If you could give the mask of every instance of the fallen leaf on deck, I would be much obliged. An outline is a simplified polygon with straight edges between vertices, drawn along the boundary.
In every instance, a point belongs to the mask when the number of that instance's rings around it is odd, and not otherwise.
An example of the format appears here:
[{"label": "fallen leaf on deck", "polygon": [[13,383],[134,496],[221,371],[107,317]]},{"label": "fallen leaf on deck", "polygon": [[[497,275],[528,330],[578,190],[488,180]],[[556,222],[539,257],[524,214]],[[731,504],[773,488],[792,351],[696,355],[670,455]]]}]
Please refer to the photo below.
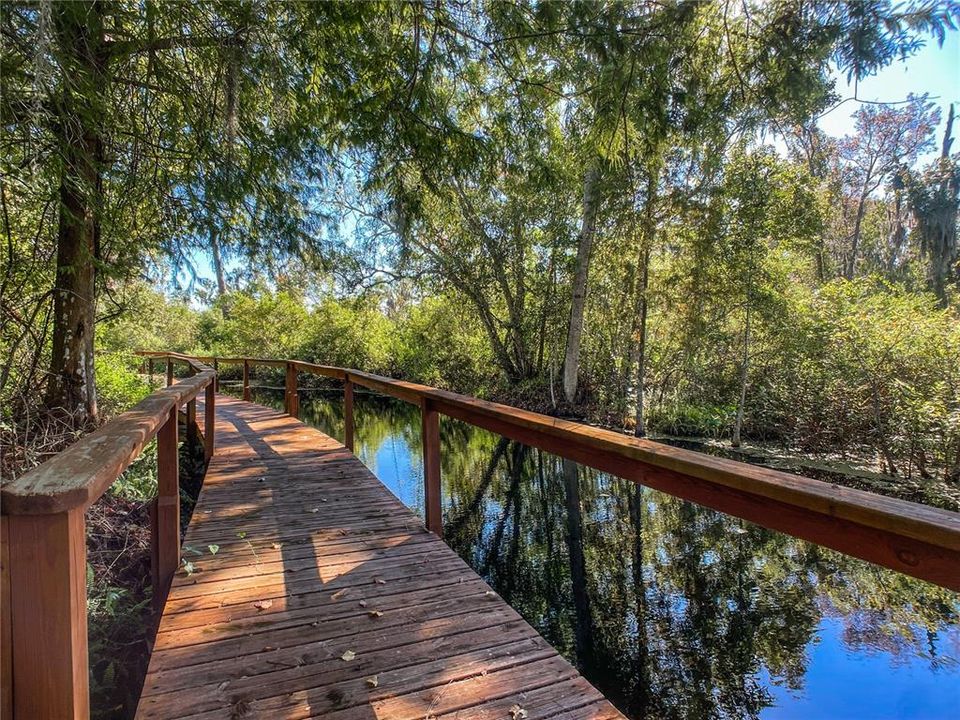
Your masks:
[{"label": "fallen leaf on deck", "polygon": [[485,595],[488,599],[493,600],[497,599],[497,594],[493,591],[489,591],[489,590],[485,592]]},{"label": "fallen leaf on deck", "polygon": [[341,655],[341,659],[345,661],[349,661],[353,660],[356,656],[355,652],[351,650],[347,650]]},{"label": "fallen leaf on deck", "polygon": [[237,532],[236,535],[239,539],[244,539],[246,536],[246,532],[244,532],[240,531],[242,532]]},{"label": "fallen leaf on deck", "polygon": [[283,544],[284,543],[276,542],[271,544],[273,549],[278,549],[282,548]]},{"label": "fallen leaf on deck", "polygon": [[375,583],[380,584],[386,584],[387,581],[381,578],[375,578]]},{"label": "fallen leaf on deck", "polygon": [[207,546],[210,553],[210,554],[215,555],[220,550],[219,545],[213,544],[211,544]]},{"label": "fallen leaf on deck", "polygon": [[359,604],[361,607],[365,607],[367,606],[367,602],[365,600],[361,600],[360,599]]},{"label": "fallen leaf on deck", "polygon": [[241,720],[244,718],[249,717],[251,709],[249,700],[245,698],[240,698],[233,702],[229,716],[230,720]]},{"label": "fallen leaf on deck", "polygon": [[269,609],[273,604],[273,600],[260,600],[253,604],[258,610],[262,610]]},{"label": "fallen leaf on deck", "polygon": [[510,715],[513,720],[521,720],[528,717],[527,711],[517,704],[514,704],[510,709]]},{"label": "fallen leaf on deck", "polygon": [[331,600],[337,600],[349,593],[349,588],[344,588],[331,595]]},{"label": "fallen leaf on deck", "polygon": [[365,678],[365,682],[369,687],[374,688],[378,686],[378,676],[375,675]]},{"label": "fallen leaf on deck", "polygon": [[381,617],[384,613],[378,610],[371,610],[367,612],[370,617]]},{"label": "fallen leaf on deck", "polygon": [[222,682],[217,686],[217,690],[221,692],[223,691],[229,686],[230,682],[231,681],[227,680]]}]

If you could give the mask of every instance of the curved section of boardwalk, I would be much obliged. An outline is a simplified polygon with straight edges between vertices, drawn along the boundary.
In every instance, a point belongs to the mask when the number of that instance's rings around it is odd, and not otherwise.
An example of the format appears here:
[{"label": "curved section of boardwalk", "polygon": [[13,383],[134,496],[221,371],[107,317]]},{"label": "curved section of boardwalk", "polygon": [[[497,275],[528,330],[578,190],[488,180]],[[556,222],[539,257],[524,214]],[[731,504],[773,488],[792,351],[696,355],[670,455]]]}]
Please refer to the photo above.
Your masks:
[{"label": "curved section of boardwalk", "polygon": [[184,558],[195,566],[193,574],[178,572],[166,602],[137,714],[137,718],[438,718],[613,718],[622,716],[448,547],[433,535],[340,443],[290,417],[258,405],[217,396],[217,448],[184,541]]}]

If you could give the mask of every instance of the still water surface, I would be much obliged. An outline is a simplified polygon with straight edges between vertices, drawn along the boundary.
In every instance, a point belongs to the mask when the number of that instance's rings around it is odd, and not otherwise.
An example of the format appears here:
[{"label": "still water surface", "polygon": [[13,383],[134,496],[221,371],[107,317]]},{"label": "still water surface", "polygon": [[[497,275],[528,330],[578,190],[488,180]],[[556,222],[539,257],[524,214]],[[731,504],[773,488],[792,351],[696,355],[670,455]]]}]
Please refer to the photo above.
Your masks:
[{"label": "still water surface", "polygon": [[[960,718],[960,595],[938,588],[585,467],[445,417],[441,421],[444,539],[508,602],[622,711],[632,718]],[[358,392],[355,404],[356,454],[403,503],[423,516],[423,493],[419,410],[405,403]],[[343,439],[342,393],[313,391],[301,393],[301,418],[331,436]],[[283,393],[260,390],[254,400],[280,408]]]}]

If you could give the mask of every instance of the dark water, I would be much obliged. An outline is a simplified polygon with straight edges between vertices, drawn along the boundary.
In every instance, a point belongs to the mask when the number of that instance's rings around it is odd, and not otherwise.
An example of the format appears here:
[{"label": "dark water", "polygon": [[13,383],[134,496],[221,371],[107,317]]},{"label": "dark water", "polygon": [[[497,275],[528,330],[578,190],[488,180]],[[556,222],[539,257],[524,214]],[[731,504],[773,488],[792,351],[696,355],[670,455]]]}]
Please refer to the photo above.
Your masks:
[{"label": "dark water", "polygon": [[[550,642],[628,716],[638,718],[960,718],[960,595],[953,593],[558,458],[444,417],[441,422],[444,529],[446,541]],[[408,404],[358,393],[356,404],[356,453],[404,503],[423,515],[423,498],[419,411]],[[342,394],[313,392],[301,395],[301,418],[333,436],[343,438]],[[279,407],[281,393],[259,392],[256,400]]]}]

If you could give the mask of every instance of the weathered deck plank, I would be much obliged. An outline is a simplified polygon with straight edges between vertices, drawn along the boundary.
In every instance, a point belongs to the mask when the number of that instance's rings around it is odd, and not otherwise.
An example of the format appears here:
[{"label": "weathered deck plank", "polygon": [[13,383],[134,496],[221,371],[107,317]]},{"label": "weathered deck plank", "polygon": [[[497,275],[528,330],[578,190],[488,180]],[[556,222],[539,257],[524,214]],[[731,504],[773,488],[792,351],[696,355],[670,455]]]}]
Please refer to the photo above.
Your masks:
[{"label": "weathered deck plank", "polygon": [[217,447],[184,542],[184,557],[195,565],[193,574],[177,573],[164,609],[138,711],[137,718],[420,718],[511,718],[511,709],[519,705],[529,718],[610,718],[623,717],[446,545],[432,534],[342,444],[280,412],[219,395],[217,405]]}]

